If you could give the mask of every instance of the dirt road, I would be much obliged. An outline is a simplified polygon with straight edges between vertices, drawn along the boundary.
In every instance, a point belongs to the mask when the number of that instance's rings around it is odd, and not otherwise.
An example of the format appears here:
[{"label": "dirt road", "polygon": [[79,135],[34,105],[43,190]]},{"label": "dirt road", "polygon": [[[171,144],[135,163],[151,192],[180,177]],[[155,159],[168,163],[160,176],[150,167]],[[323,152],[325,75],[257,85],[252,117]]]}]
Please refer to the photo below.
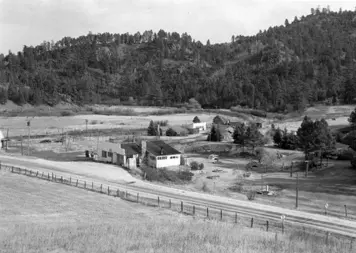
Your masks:
[{"label": "dirt road", "polygon": [[321,230],[340,235],[348,236],[356,238],[356,222],[317,214],[313,214],[304,212],[250,202],[223,197],[194,192],[180,190],[164,186],[160,186],[136,179],[121,168],[110,165],[87,163],[52,162],[40,159],[29,158],[14,156],[0,155],[0,160],[3,165],[7,165],[36,170],[47,173],[55,172],[58,175],[68,177],[76,175],[76,177],[85,180],[98,182],[114,188],[116,187],[133,191],[138,192],[142,195],[157,197],[157,195],[193,204],[201,208],[208,208],[222,209],[226,211],[235,212],[240,216],[249,218],[254,217],[265,220],[280,222],[282,214],[286,216],[285,224],[289,226],[294,225],[302,226],[307,228]]}]

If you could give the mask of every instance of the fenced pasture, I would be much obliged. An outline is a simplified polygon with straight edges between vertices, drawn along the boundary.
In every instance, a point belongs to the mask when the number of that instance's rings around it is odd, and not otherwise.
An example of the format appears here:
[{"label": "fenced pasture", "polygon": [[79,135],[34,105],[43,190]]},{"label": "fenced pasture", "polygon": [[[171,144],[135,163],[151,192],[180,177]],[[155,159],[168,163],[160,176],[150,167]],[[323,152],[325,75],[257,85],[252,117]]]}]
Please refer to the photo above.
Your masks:
[{"label": "fenced pasture", "polygon": [[245,214],[238,211],[234,212],[230,210],[219,209],[215,207],[211,207],[198,204],[185,200],[174,199],[145,192],[136,191],[123,187],[119,187],[86,180],[80,180],[74,177],[65,177],[58,174],[35,171],[16,167],[1,165],[1,172],[9,172],[61,184],[66,186],[70,186],[105,195],[122,199],[131,202],[141,204],[146,206],[155,207],[172,210],[184,215],[192,216],[198,218],[223,222],[238,225],[242,227],[258,228],[263,231],[270,232],[279,233],[283,235],[287,233],[302,233],[323,238],[326,244],[333,240],[339,240],[348,241],[351,248],[353,243],[354,238],[347,237],[320,230],[313,229],[295,224],[292,225],[284,222],[284,219],[280,220],[272,219],[266,215],[266,220],[259,217],[249,217]]}]

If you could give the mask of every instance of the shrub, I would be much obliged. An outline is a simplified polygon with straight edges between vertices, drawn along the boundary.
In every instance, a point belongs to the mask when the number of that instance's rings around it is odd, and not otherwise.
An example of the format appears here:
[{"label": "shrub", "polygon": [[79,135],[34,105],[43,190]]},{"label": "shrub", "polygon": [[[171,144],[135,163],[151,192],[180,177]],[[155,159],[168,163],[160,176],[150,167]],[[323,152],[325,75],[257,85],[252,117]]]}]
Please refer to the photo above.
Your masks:
[{"label": "shrub", "polygon": [[202,187],[202,191],[206,192],[210,192],[210,190],[206,181],[204,181]]},{"label": "shrub", "polygon": [[199,165],[199,170],[203,170],[204,169],[204,165],[205,164],[201,163]]},{"label": "shrub", "polygon": [[94,125],[98,124],[98,121],[97,120],[93,120],[89,122],[91,123],[90,124]]},{"label": "shrub", "polygon": [[248,199],[249,201],[250,199],[250,201],[255,199],[256,192],[252,190],[249,190],[246,194],[246,195]]},{"label": "shrub", "polygon": [[191,171],[192,170],[199,170],[199,166],[198,162],[194,161],[193,160],[190,164]]},{"label": "shrub", "polygon": [[163,120],[165,121],[154,121],[154,124],[157,125],[159,124],[161,126],[167,126],[168,124],[168,120]]},{"label": "shrub", "polygon": [[356,169],[356,156],[353,156],[351,160],[350,160],[352,168],[355,169]]},{"label": "shrub", "polygon": [[169,128],[168,130],[167,128],[166,135],[167,136],[177,136],[177,132],[175,131],[171,128]]},{"label": "shrub", "polygon": [[141,168],[141,169],[145,175],[145,179],[149,181],[165,182],[168,181],[175,183],[180,183],[186,181],[191,181],[191,180],[194,175],[194,174],[186,170],[178,171],[167,170],[166,168],[158,169],[146,166],[145,166]]},{"label": "shrub", "polygon": [[61,111],[60,115],[63,116],[72,116],[73,114],[73,112],[69,111]]}]

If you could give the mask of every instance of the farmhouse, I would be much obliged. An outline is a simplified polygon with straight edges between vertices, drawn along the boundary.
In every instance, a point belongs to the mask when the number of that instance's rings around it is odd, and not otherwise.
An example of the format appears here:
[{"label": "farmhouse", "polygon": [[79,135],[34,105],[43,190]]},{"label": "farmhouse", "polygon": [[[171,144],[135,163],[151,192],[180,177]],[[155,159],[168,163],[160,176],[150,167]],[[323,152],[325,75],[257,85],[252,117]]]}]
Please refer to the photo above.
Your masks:
[{"label": "farmhouse", "polygon": [[115,164],[131,169],[139,167],[141,162],[143,158],[147,157],[147,164],[152,167],[159,168],[173,166],[179,166],[181,162],[181,153],[169,145],[164,142],[159,140],[150,141],[146,141],[142,140],[140,144],[133,142],[129,143],[125,143],[105,142],[99,144],[98,149],[98,154],[96,160],[103,162],[111,163]]},{"label": "farmhouse", "polygon": [[201,122],[199,123],[193,123],[189,125],[189,129],[198,129],[198,132],[205,131],[206,131],[207,127],[207,126],[206,122]]},{"label": "farmhouse", "polygon": [[142,156],[147,157],[147,164],[152,167],[159,168],[167,167],[172,166],[179,166],[181,163],[181,153],[169,145],[164,142],[159,140],[154,140],[156,141],[142,141],[141,144],[142,152]]},{"label": "farmhouse", "polygon": [[115,164],[132,169],[138,167],[140,163],[140,159],[141,149],[139,145],[135,143],[120,143],[108,142],[104,142],[99,144],[98,149],[98,153],[97,160],[99,161],[111,163]]}]

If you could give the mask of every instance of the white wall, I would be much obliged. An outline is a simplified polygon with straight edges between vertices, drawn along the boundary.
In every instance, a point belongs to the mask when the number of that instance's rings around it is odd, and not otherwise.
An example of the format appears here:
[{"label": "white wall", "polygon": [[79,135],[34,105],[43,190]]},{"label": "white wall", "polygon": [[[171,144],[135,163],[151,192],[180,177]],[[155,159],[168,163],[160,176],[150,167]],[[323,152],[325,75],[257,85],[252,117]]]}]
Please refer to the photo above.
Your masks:
[{"label": "white wall", "polygon": [[[117,154],[125,155],[125,150],[121,148],[120,144],[116,143],[107,142],[103,142],[99,144],[98,149],[98,160],[101,161],[106,162],[110,162],[117,163]],[[113,157],[102,157],[102,151],[111,152],[113,153]]]},{"label": "white wall", "polygon": [[202,122],[200,123],[192,123],[192,128],[198,128],[202,130],[203,131],[205,131],[207,129],[206,122]]},{"label": "white wall", "polygon": [[[156,167],[159,168],[167,167],[172,166],[180,166],[181,154],[176,154],[178,155],[161,156],[156,157]],[[163,157],[165,157],[168,159],[159,159]],[[173,158],[174,157],[176,158]]]}]

